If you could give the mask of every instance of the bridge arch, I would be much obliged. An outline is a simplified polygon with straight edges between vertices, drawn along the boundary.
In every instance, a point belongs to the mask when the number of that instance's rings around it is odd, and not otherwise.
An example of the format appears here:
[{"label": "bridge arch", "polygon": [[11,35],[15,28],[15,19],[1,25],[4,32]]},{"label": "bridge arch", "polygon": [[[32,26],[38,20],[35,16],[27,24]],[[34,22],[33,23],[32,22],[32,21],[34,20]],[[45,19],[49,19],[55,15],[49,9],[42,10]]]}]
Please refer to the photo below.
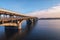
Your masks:
[{"label": "bridge arch", "polygon": [[[25,20],[26,21],[26,25],[30,25],[30,24],[34,23],[34,19],[29,19]],[[17,22],[19,23],[17,24],[18,28],[18,29],[22,29],[22,24],[24,20],[22,20]]]},{"label": "bridge arch", "polygon": [[[36,18],[37,17],[26,16],[28,15],[19,14],[15,12],[8,11],[4,10],[0,10],[0,25],[9,26],[18,26],[18,29],[21,29],[21,25],[24,20],[28,21],[27,22],[27,24],[31,24],[31,23],[35,22]],[[5,18],[2,18],[2,14],[3,16]]]}]

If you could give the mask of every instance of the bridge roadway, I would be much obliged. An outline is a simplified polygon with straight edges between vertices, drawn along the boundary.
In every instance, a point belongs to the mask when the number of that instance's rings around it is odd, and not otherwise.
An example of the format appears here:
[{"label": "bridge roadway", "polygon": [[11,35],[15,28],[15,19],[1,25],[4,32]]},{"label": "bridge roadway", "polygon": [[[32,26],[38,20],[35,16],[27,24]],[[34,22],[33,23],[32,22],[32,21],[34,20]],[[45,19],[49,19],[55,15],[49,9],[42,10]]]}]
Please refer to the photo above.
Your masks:
[{"label": "bridge roadway", "polygon": [[21,25],[24,19],[25,20],[27,21],[27,24],[30,24],[35,22],[36,20],[37,22],[37,17],[29,16],[21,14],[18,14],[18,13],[6,10],[0,9],[0,25],[7,26],[17,26],[19,30],[20,28],[21,30]]},{"label": "bridge roadway", "polygon": [[0,16],[1,14],[6,15],[15,16],[26,17],[32,17],[34,16],[30,16],[23,14],[16,12],[9,10],[4,9],[0,9]]}]

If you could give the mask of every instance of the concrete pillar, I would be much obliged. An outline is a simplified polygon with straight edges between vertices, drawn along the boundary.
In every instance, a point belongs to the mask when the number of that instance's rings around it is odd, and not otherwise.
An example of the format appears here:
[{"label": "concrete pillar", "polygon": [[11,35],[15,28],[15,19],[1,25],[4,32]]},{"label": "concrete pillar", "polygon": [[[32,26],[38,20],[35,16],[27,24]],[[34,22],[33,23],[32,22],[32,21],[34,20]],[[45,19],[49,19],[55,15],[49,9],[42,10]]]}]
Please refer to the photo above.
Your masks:
[{"label": "concrete pillar", "polygon": [[2,20],[2,25],[4,22],[4,20]]},{"label": "concrete pillar", "polygon": [[1,13],[0,15],[0,20],[1,18]]},{"label": "concrete pillar", "polygon": [[13,16],[13,15],[9,15],[11,19]]},{"label": "concrete pillar", "polygon": [[10,15],[11,21],[12,24],[13,22],[13,15]]},{"label": "concrete pillar", "polygon": [[3,18],[5,18],[5,15],[3,13]]},{"label": "concrete pillar", "polygon": [[31,19],[32,24],[33,23],[33,19]]},{"label": "concrete pillar", "polygon": [[10,21],[13,23],[13,20]]},{"label": "concrete pillar", "polygon": [[27,22],[27,24],[31,24],[32,23],[30,19],[28,19]]},{"label": "concrete pillar", "polygon": [[5,18],[8,18],[6,13]]},{"label": "concrete pillar", "polygon": [[21,22],[19,20],[18,22],[18,29],[22,29],[21,26]]}]

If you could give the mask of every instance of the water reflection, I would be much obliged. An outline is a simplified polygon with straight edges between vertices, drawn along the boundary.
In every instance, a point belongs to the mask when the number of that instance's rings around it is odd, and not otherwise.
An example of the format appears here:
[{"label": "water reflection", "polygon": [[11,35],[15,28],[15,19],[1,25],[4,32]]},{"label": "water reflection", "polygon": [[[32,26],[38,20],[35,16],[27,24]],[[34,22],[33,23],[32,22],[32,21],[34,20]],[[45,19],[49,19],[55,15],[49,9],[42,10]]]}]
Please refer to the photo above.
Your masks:
[{"label": "water reflection", "polygon": [[[6,39],[6,40],[10,40],[13,35],[14,37],[14,34],[18,32],[17,28],[16,30],[15,27],[5,27],[5,33],[6,37],[5,35]],[[12,28],[13,28],[13,29],[12,30]]]},{"label": "water reflection", "polygon": [[[20,30],[19,30],[15,27],[2,27],[1,25],[0,30],[0,40],[60,40],[60,20],[41,20],[37,22],[37,25],[35,25],[36,23],[29,24],[27,25],[23,28],[23,27],[22,25],[22,29]],[[36,27],[35,28],[35,26],[36,26]],[[5,29],[5,30],[4,31],[4,29]]]},{"label": "water reflection", "polygon": [[30,32],[34,27],[36,23],[31,23],[33,24],[27,24],[25,28],[26,29],[23,29],[19,30],[15,28],[17,27],[5,27],[5,36],[6,40],[24,40],[25,38]]}]

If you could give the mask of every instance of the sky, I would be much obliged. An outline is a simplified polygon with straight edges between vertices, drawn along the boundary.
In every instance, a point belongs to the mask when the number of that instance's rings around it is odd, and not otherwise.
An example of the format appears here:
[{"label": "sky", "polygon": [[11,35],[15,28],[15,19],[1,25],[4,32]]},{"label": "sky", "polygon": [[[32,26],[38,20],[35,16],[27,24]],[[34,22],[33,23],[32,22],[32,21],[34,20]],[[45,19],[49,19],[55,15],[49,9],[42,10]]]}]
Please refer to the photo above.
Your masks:
[{"label": "sky", "polygon": [[19,12],[23,14],[27,14],[33,12],[41,10],[49,9],[51,7],[58,5],[60,5],[60,0],[0,0],[0,8],[5,8],[3,9],[11,10],[17,12]]}]

